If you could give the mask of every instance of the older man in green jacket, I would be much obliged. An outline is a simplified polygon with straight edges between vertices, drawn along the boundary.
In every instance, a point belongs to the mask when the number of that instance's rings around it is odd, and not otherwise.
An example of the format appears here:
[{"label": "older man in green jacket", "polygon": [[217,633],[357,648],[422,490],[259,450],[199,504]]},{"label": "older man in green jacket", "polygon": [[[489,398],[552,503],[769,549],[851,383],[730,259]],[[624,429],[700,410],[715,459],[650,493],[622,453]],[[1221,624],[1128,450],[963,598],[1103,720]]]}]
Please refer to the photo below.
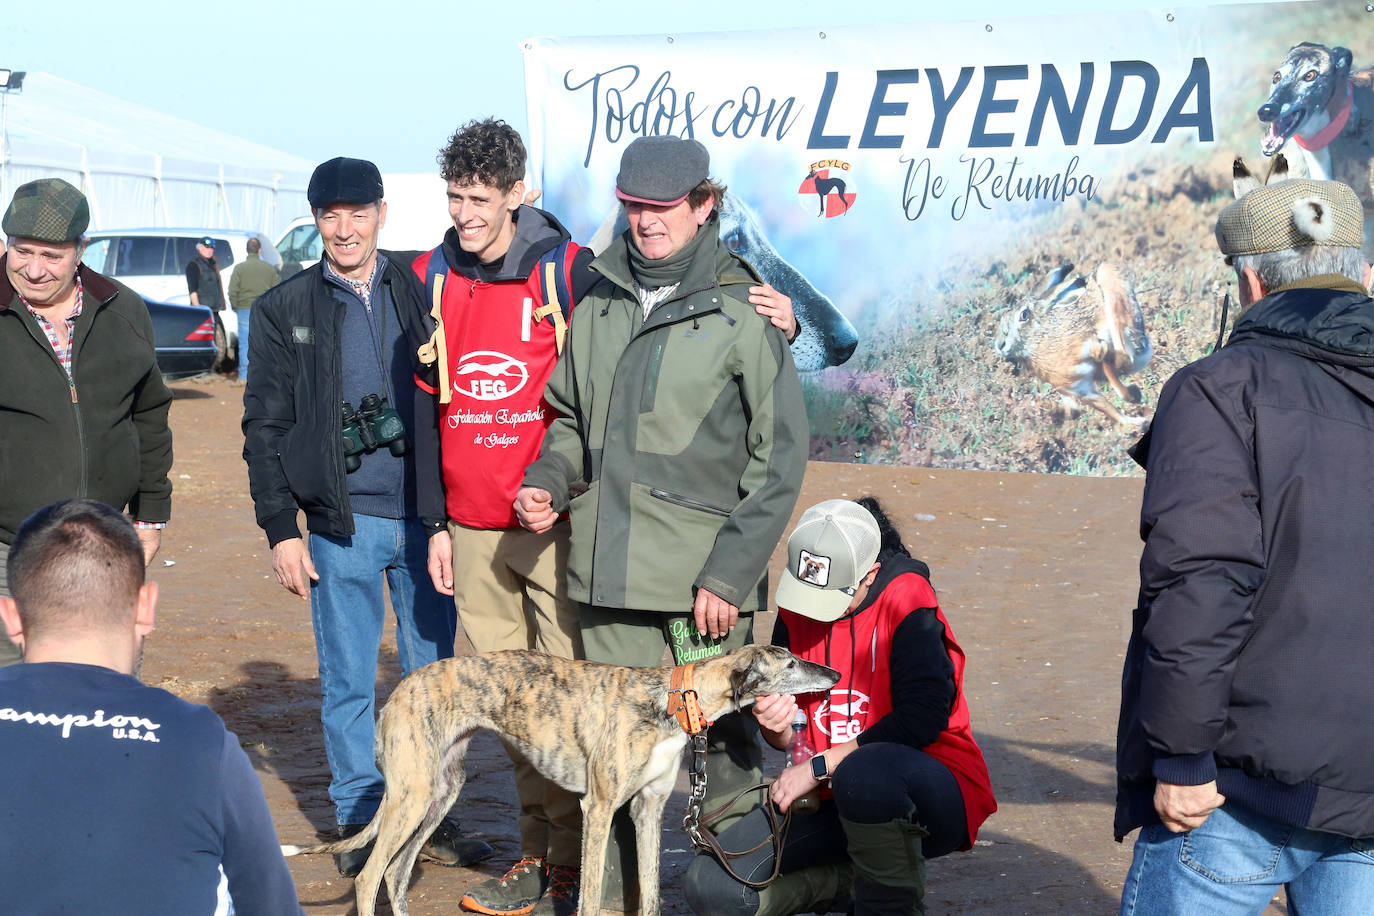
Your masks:
[{"label": "older man in green jacket", "polygon": [[[784,335],[748,303],[748,287],[761,283],[754,271],[721,242],[715,208],[725,189],[709,178],[709,156],[700,142],[672,137],[643,137],[630,144],[622,159],[617,188],[630,226],[591,266],[603,276],[575,311],[567,347],[547,385],[546,398],[557,414],[514,504],[526,528],[544,531],[562,512],[571,510],[572,534],[567,576],[569,595],[579,602],[585,654],[592,660],[632,666],[658,665],[666,643],[678,665],[693,662],[751,642],[753,612],[767,606],[766,562],[789,521],[804,474],[809,434],[799,381]],[[728,716],[711,726],[707,805],[757,780],[762,756],[751,717]],[[623,824],[617,831],[620,849],[608,855],[606,908],[634,910],[633,845]]]}]

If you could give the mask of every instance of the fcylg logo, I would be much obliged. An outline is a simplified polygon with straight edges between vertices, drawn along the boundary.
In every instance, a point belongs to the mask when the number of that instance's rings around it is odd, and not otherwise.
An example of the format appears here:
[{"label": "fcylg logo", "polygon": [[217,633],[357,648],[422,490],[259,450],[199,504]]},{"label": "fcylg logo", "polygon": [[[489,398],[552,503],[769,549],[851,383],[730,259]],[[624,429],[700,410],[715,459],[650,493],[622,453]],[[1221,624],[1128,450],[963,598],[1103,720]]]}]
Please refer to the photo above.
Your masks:
[{"label": "fcylg logo", "polygon": [[474,351],[463,355],[454,372],[453,391],[478,400],[489,401],[502,400],[519,392],[528,383],[529,375],[526,363],[496,351]]},{"label": "fcylg logo", "polygon": [[804,207],[815,212],[816,217],[830,218],[846,214],[854,204],[857,198],[851,164],[843,160],[829,159],[812,163],[807,174],[798,189],[799,200]]},{"label": "fcylg logo", "polygon": [[831,738],[832,743],[842,743],[855,737],[863,731],[866,725],[870,703],[870,698],[862,692],[848,689],[835,689],[830,692],[829,697],[816,711],[815,720],[818,727]]}]

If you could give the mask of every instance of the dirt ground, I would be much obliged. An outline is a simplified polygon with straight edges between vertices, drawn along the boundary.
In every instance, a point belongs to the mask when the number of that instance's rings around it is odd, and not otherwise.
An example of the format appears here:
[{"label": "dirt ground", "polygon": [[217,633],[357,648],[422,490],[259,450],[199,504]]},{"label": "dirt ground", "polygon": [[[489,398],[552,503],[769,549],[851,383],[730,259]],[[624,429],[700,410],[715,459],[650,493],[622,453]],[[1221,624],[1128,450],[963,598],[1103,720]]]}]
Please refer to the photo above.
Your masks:
[{"label": "dirt ground", "polygon": [[[811,463],[798,509],[826,497],[880,496],[915,553],[929,562],[941,603],[969,658],[965,684],[976,734],[988,760],[1000,809],[984,826],[976,848],[929,863],[927,903],[931,914],[1114,914],[1131,848],[1111,839],[1112,765],[1120,670],[1135,590],[1140,480]],[[210,377],[174,384],[174,515],[151,573],[162,589],[157,632],[148,644],[144,680],[214,708],[237,734],[257,767],[282,840],[305,843],[334,827],[318,718],[319,688],[308,604],[287,594],[273,579],[266,541],[254,523],[241,450],[241,389]],[[473,869],[419,865],[409,895],[415,916],[454,913],[466,887],[500,871],[518,856],[513,785],[508,760],[491,735],[481,735],[468,758],[468,782],[457,808],[467,830],[490,841],[497,857]],[[290,860],[301,900],[309,916],[353,913],[351,882],[339,878],[328,856]],[[662,871],[666,915],[686,914],[679,883],[691,852],[681,828],[686,772],[665,816]],[[390,632],[379,672],[379,691],[388,692],[400,677]],[[756,624],[757,637],[766,640],[773,621],[767,614]],[[774,579],[784,555],[774,552]]]}]

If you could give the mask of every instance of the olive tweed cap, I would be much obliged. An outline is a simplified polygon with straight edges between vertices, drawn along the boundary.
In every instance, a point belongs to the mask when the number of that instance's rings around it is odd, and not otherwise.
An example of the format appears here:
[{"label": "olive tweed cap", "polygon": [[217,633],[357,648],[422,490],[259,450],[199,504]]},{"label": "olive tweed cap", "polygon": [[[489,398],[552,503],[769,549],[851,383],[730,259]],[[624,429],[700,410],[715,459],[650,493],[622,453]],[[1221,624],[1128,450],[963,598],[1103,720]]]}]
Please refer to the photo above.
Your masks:
[{"label": "olive tweed cap", "polygon": [[26,183],[17,189],[0,225],[7,236],[56,243],[75,241],[81,238],[91,221],[88,200],[76,187],[59,178],[45,178]]},{"label": "olive tweed cap", "polygon": [[1221,252],[1227,256],[1252,255],[1316,245],[1360,248],[1363,243],[1363,206],[1351,188],[1340,182],[1293,178],[1262,186],[1250,191],[1223,209],[1216,226],[1215,235]]}]

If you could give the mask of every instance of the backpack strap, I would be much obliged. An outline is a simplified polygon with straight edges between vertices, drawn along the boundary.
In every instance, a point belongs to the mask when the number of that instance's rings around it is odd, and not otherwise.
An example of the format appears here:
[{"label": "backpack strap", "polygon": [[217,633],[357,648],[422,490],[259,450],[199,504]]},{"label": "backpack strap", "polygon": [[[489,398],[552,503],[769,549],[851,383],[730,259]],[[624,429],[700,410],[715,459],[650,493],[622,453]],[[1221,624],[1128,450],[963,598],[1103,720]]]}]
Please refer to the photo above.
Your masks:
[{"label": "backpack strap", "polygon": [[539,272],[543,304],[532,313],[536,322],[548,317],[555,330],[556,351],[560,356],[563,352],[571,304],[571,294],[567,271],[567,258],[571,242],[565,239],[561,244],[541,255],[536,268]]},{"label": "backpack strap", "polygon": [[435,329],[429,340],[416,351],[421,362],[427,365],[436,364],[439,387],[438,395],[440,404],[450,403],[452,396],[452,387],[449,380],[448,359],[442,313],[442,297],[444,284],[449,267],[441,245],[429,252],[426,269],[426,290],[431,306],[430,314],[435,322]]}]

